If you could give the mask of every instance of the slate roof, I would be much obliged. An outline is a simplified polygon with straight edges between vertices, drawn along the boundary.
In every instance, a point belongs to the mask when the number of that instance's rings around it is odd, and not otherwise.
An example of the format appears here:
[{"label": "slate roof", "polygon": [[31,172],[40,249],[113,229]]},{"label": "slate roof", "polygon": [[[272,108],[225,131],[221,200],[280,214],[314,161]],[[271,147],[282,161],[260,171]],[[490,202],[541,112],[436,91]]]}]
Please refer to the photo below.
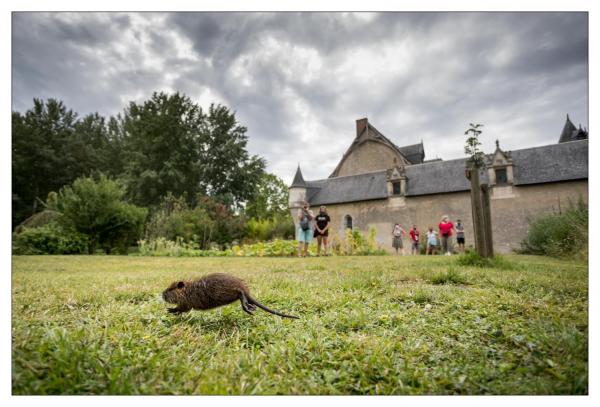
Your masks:
[{"label": "slate roof", "polygon": [[[407,189],[405,195],[410,196],[444,193],[455,192],[470,190],[470,182],[465,176],[466,158],[444,161],[438,161],[405,167],[405,171],[407,179]],[[481,182],[488,182],[487,171],[481,171],[480,176]]]},{"label": "slate roof", "polygon": [[567,115],[566,121],[562,131],[558,142],[561,143],[578,140],[587,139],[588,137],[588,133],[580,127],[577,129],[571,121],[568,114]]},{"label": "slate roof", "polygon": [[588,179],[588,139],[583,140],[567,142],[545,146],[512,151],[514,185],[521,185],[584,179]]},{"label": "slate roof", "polygon": [[417,144],[401,147],[397,147],[401,154],[413,164],[419,164],[423,163],[424,154],[425,156],[423,142]]},{"label": "slate roof", "polygon": [[307,192],[307,199],[311,205],[317,206],[318,205],[351,202],[387,198],[387,180],[386,171],[379,171],[377,172],[331,178],[315,181],[308,181],[309,190],[315,190],[309,195]]},{"label": "slate roof", "polygon": [[[584,179],[588,179],[588,139],[512,151],[510,155],[513,163],[513,185],[523,185]],[[306,182],[307,186],[307,200],[313,205],[344,203],[387,198],[387,172],[385,170],[376,172]],[[406,196],[414,196],[465,191],[470,190],[470,184],[464,173],[466,158],[461,159],[432,161],[404,167],[407,180]],[[481,182],[489,182],[486,169],[480,173]]]},{"label": "slate roof", "polygon": [[302,175],[299,164],[298,167],[292,183],[290,187],[306,187],[307,185]]}]

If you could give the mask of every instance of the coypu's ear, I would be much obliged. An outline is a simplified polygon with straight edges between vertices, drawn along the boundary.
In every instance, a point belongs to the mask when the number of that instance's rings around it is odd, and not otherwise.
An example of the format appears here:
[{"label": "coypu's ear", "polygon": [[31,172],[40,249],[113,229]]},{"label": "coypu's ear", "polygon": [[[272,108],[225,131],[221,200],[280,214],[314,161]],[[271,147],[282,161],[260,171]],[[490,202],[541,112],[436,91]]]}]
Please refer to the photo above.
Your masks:
[{"label": "coypu's ear", "polygon": [[177,287],[178,288],[183,288],[185,284],[183,283],[185,282],[182,281],[178,282]]}]

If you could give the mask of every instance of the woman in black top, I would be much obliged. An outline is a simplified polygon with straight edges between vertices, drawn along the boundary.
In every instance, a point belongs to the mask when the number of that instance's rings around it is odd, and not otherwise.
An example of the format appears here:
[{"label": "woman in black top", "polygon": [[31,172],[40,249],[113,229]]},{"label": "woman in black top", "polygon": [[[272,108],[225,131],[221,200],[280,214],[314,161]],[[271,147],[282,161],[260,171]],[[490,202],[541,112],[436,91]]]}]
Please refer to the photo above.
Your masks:
[{"label": "woman in black top", "polygon": [[330,223],[330,218],[328,214],[325,206],[321,206],[319,213],[315,218],[316,222],[314,233],[314,237],[317,238],[317,256],[320,256],[321,244],[323,244],[323,249],[325,257],[327,254],[328,234]]}]

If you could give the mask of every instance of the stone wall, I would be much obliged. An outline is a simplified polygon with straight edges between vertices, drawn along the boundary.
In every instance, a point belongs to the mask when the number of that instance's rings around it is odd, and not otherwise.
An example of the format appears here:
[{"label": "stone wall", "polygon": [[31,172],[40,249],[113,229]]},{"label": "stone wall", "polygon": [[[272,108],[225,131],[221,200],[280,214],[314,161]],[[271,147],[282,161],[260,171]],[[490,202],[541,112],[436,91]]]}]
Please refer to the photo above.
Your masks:
[{"label": "stone wall", "polygon": [[[346,214],[352,217],[354,227],[367,232],[372,225],[377,229],[377,239],[381,246],[390,251],[392,239],[391,234],[394,223],[399,223],[408,231],[414,222],[423,234],[430,225],[436,229],[443,215],[448,215],[453,222],[460,218],[465,226],[467,247],[474,245],[471,209],[469,192],[453,193],[408,197],[392,197],[387,199],[331,205],[326,206],[333,223],[331,229],[333,233],[343,234]],[[586,180],[526,186],[506,186],[493,188],[491,200],[493,233],[495,250],[500,253],[507,253],[520,247],[520,243],[526,235],[528,227],[528,219],[544,213],[556,212],[569,206],[569,200],[575,203],[580,195],[588,203],[588,184]],[[405,247],[409,241],[406,236]]]},{"label": "stone wall", "polygon": [[344,160],[339,168],[338,177],[365,173],[388,169],[397,166],[403,161],[400,155],[390,147],[379,142],[371,141],[365,141],[360,147],[351,152]]}]

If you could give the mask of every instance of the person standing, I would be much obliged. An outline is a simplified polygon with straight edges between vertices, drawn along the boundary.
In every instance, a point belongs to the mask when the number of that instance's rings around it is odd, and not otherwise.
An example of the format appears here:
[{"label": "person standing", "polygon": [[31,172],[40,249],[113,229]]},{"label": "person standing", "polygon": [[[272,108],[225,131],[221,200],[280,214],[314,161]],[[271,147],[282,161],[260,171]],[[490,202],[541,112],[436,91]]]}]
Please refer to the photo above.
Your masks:
[{"label": "person standing", "polygon": [[456,238],[460,253],[464,253],[465,249],[465,242],[464,225],[462,224],[460,219],[458,219],[455,227],[456,231]]},{"label": "person standing", "polygon": [[298,223],[297,239],[299,243],[298,252],[298,257],[306,257],[308,252],[308,246],[312,239],[312,221],[314,218],[313,212],[311,211],[307,202],[305,202],[302,207],[298,212],[297,217],[299,224]]},{"label": "person standing", "polygon": [[427,236],[427,242],[426,255],[435,255],[436,253],[438,241],[437,243],[437,232],[432,229],[431,225],[428,229]]},{"label": "person standing", "polygon": [[419,253],[420,233],[418,230],[416,225],[413,225],[412,229],[410,230],[409,234],[411,241],[411,255],[415,255],[414,254],[418,255]]},{"label": "person standing", "polygon": [[445,255],[451,255],[451,241],[452,231],[455,230],[454,225],[449,219],[448,215],[444,215],[439,225],[438,225],[441,237],[442,249]]},{"label": "person standing", "polygon": [[320,256],[321,246],[323,243],[323,254],[327,257],[328,239],[328,232],[330,224],[330,218],[324,205],[321,205],[319,213],[316,217],[316,223],[313,237],[317,238],[317,256]]},{"label": "person standing", "polygon": [[404,257],[404,250],[403,245],[402,238],[405,234],[404,230],[399,224],[395,224],[394,227],[392,234],[393,234],[393,247],[394,247],[396,251],[396,255],[398,255],[398,249],[401,249],[401,252]]}]

